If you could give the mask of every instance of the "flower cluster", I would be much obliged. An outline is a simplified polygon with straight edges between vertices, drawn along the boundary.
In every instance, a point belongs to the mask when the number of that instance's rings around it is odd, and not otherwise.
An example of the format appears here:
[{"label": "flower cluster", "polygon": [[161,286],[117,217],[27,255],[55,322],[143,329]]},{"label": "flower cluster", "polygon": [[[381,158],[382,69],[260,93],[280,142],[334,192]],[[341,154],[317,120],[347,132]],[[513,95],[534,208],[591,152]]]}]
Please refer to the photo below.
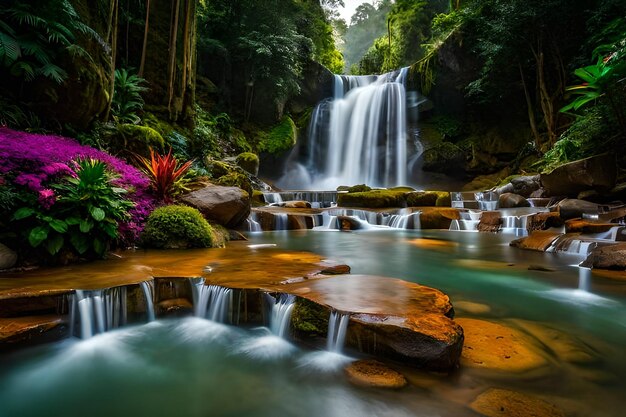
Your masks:
[{"label": "flower cluster", "polygon": [[0,127],[0,176],[12,181],[16,185],[23,187],[36,194],[38,203],[46,209],[52,206],[56,199],[54,192],[48,186],[52,181],[69,175],[76,176],[70,165],[74,159],[90,157],[106,163],[111,170],[119,175],[114,184],[127,190],[129,199],[135,203],[135,207],[130,210],[131,220],[119,228],[123,237],[129,244],[136,239],[148,215],[155,208],[156,203],[149,191],[150,182],[138,169],[117,158],[97,149],[81,145],[73,139],[52,135],[43,135],[17,131]]}]

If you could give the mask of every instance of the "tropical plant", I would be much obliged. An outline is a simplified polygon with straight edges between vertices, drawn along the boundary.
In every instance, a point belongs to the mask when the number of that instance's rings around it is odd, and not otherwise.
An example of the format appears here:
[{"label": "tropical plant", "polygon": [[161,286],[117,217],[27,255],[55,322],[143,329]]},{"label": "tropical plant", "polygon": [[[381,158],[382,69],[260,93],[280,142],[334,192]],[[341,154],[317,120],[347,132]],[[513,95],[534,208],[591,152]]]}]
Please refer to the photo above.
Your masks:
[{"label": "tropical plant", "polygon": [[142,85],[147,81],[123,68],[115,70],[115,83],[114,92],[111,110],[114,119],[119,123],[127,123],[138,124],[141,120],[137,113],[143,109],[144,101],[141,95],[142,92],[147,91],[148,88]]},{"label": "tropical plant", "polygon": [[154,152],[151,148],[150,153],[150,160],[140,155],[135,155],[143,172],[147,175],[151,182],[152,189],[157,198],[167,203],[171,202],[175,196],[187,190],[186,184],[188,182],[185,175],[192,165],[194,161],[188,161],[181,164],[172,154],[171,148],[165,156]]},{"label": "tropical plant", "polygon": [[33,248],[43,246],[50,255],[57,255],[61,249],[70,245],[80,255],[95,255],[102,258],[112,241],[118,238],[118,224],[129,219],[129,210],[135,205],[125,198],[126,190],[112,184],[116,178],[104,162],[90,158],[80,158],[74,162],[75,167],[74,174],[63,178],[60,182],[51,184],[50,188],[39,191],[38,204],[30,204],[17,210],[13,215],[12,221],[20,223],[20,230]]},{"label": "tropical plant", "polygon": [[11,74],[27,81],[31,81],[38,77],[44,77],[60,84],[67,78],[67,72],[58,65],[58,54],[63,51],[73,57],[79,56],[90,58],[87,52],[76,42],[76,33],[84,34],[94,39],[101,41],[99,35],[81,21],[80,17],[69,1],[65,0],[52,0],[44,2],[18,2],[7,0],[0,0],[0,65],[8,68]]}]

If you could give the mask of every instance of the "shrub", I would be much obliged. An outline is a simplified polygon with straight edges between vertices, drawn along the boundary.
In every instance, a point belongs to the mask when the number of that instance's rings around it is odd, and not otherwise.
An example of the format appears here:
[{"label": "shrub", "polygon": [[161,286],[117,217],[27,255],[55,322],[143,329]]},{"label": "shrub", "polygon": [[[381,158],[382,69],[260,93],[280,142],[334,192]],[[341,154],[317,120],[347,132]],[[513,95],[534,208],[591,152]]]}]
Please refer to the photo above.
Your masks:
[{"label": "shrub", "polygon": [[204,247],[211,247],[216,244],[213,234],[213,229],[198,210],[191,207],[178,205],[171,205],[158,208],[152,212],[149,217],[141,237],[143,244],[148,247],[162,248],[166,249],[181,248]]},{"label": "shrub", "polygon": [[164,150],[164,139],[157,131],[149,127],[130,124],[121,124],[117,126],[116,130],[112,131],[108,138],[109,146],[115,151],[124,153],[129,152],[145,156],[149,156],[151,149],[156,149],[160,151]]},{"label": "shrub", "polygon": [[296,144],[297,134],[297,128],[292,119],[288,116],[284,116],[282,120],[277,125],[272,128],[265,138],[264,137],[259,145],[259,149],[262,151],[275,154],[289,150]]},{"label": "shrub", "polygon": [[150,148],[150,155],[151,159],[149,160],[139,155],[136,156],[144,172],[149,178],[151,182],[151,186],[157,198],[167,203],[172,201],[172,198],[186,190],[185,183],[185,175],[191,166],[193,161],[187,161],[181,165],[173,155],[171,148],[167,155],[161,155],[156,153]]},{"label": "shrub", "polygon": [[138,124],[141,119],[136,113],[142,111],[144,103],[141,93],[148,90],[143,84],[147,81],[135,74],[131,74],[128,69],[115,69],[115,81],[113,98],[112,102],[111,111],[115,120],[120,123],[127,123]]}]

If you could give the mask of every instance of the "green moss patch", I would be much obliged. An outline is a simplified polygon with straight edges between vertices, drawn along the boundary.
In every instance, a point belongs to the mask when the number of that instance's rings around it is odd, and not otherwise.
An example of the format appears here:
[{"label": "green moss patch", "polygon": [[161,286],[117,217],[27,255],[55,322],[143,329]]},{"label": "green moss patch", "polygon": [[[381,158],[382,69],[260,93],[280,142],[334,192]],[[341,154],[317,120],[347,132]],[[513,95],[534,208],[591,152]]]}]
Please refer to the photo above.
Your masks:
[{"label": "green moss patch", "polygon": [[295,304],[292,314],[292,326],[297,331],[312,336],[325,336],[327,333],[329,312],[319,305],[308,300],[304,299],[298,298]]},{"label": "green moss patch", "polygon": [[339,193],[337,199],[337,206],[342,207],[369,208],[399,208],[407,206],[405,191],[389,190],[370,190],[372,191],[347,193]]},{"label": "green moss patch", "polygon": [[297,136],[297,128],[293,120],[288,116],[284,116],[282,120],[269,131],[267,135],[263,136],[259,145],[259,150],[265,152],[274,154],[283,152],[289,150],[296,144]]},{"label": "green moss patch", "polygon": [[144,246],[149,247],[167,249],[176,249],[200,247],[213,247],[223,245],[224,241],[215,235],[214,229],[208,223],[197,209],[186,206],[173,205],[158,208],[152,212],[148,218],[145,228],[141,236],[141,240]]}]

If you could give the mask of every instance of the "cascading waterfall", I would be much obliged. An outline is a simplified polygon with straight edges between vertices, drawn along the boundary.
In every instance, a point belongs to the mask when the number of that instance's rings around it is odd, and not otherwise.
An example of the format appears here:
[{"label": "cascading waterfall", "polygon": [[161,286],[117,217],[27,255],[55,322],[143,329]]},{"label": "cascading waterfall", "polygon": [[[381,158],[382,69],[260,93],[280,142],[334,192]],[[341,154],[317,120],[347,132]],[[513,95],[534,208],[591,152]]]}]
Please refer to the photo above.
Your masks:
[{"label": "cascading waterfall", "polygon": [[114,287],[114,288],[91,290],[76,290],[73,300],[71,323],[75,322],[75,313],[78,312],[78,318],[80,325],[80,337],[84,339],[91,337],[98,333],[102,333],[113,328],[116,328],[126,323],[126,287]]},{"label": "cascading waterfall", "polygon": [[248,232],[262,232],[262,227],[258,220],[258,214],[255,212],[251,212],[249,216],[246,220]]},{"label": "cascading waterfall", "polygon": [[215,285],[206,285],[203,278],[192,279],[192,287],[194,306],[194,314],[195,316],[209,319],[213,321],[224,323],[228,319],[232,303],[233,294],[233,290],[231,289]]},{"label": "cascading waterfall", "polygon": [[275,298],[269,294],[266,294],[266,299],[271,308],[269,322],[269,328],[273,334],[282,338],[285,338],[288,332],[291,318],[291,313],[295,305],[295,296],[288,294],[278,294]]},{"label": "cascading waterfall", "polygon": [[314,110],[309,128],[309,138],[308,159],[306,164],[309,174],[308,180],[324,189],[331,189],[337,186],[364,183],[375,186],[388,186],[407,183],[407,110],[405,84],[408,68],[377,76],[356,76],[336,75],[334,79],[334,97],[330,100],[322,101]]},{"label": "cascading waterfall", "polygon": [[336,311],[331,311],[329,319],[327,339],[327,350],[332,352],[341,353],[344,345],[350,316],[346,314]]},{"label": "cascading waterfall", "polygon": [[154,281],[144,281],[139,284],[144,294],[146,303],[146,312],[147,320],[150,322],[155,320],[155,312],[153,299],[154,295]]},{"label": "cascading waterfall", "polygon": [[287,230],[288,228],[288,215],[285,213],[274,213],[274,230],[278,231],[283,230]]}]

